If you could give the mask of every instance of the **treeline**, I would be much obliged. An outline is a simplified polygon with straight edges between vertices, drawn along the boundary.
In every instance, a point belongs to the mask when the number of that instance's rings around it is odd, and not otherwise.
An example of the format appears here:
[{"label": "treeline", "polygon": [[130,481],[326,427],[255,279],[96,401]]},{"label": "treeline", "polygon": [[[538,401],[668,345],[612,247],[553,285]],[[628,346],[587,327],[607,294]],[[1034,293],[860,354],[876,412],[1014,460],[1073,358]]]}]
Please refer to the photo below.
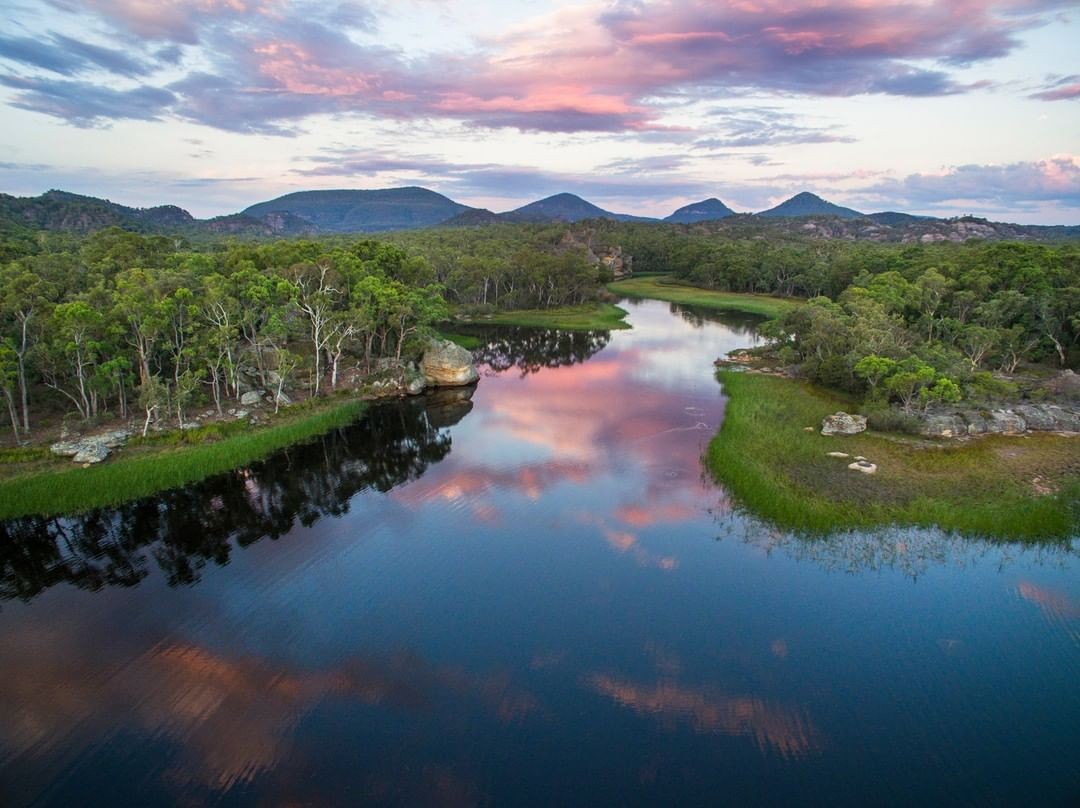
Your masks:
[{"label": "treeline", "polygon": [[[1025,244],[974,244],[962,246],[892,249],[849,247],[826,263],[824,285],[833,294],[812,296],[808,303],[764,327],[783,361],[799,365],[810,379],[885,403],[894,404],[909,412],[942,403],[1015,399],[1019,391],[1012,377],[1033,362],[1059,368],[1075,365],[1080,329],[1080,251],[1074,246],[1051,247]],[[774,281],[806,292],[803,273],[791,276],[789,270]],[[848,275],[852,278],[838,293],[834,290]]]},{"label": "treeline", "polygon": [[491,308],[542,307],[584,302],[597,296],[601,277],[579,249],[541,249],[529,238],[497,241],[458,255],[458,244],[423,244],[430,257],[385,241],[360,238],[212,244],[196,248],[182,238],[152,237],[110,227],[83,238],[50,234],[35,240],[5,240],[0,251],[7,259],[0,266],[0,386],[16,440],[26,439],[35,427],[35,410],[59,404],[85,422],[106,415],[139,418],[144,429],[166,417],[183,426],[188,410],[209,403],[219,412],[249,388],[262,388],[279,401],[288,401],[287,391],[304,388],[312,397],[337,388],[347,367],[368,374],[384,360],[400,363],[415,356],[435,324],[448,318],[449,303],[468,303]]}]

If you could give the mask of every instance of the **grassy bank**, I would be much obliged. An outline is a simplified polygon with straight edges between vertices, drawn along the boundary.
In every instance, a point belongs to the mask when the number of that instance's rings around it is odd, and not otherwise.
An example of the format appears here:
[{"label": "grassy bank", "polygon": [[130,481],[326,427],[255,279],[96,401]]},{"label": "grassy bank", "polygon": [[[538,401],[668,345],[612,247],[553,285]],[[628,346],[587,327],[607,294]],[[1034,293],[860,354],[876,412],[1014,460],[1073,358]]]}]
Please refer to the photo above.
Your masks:
[{"label": "grassy bank", "polygon": [[615,330],[631,328],[624,320],[628,312],[620,307],[607,303],[534,310],[517,310],[498,312],[477,320],[477,324],[487,324],[551,328],[566,330]]},{"label": "grassy bank", "polygon": [[[125,447],[103,464],[86,468],[76,467],[68,460],[59,460],[21,472],[13,467],[8,467],[9,477],[0,481],[0,520],[32,514],[51,515],[67,514],[105,506],[113,506],[187,484],[249,464],[287,446],[307,440],[354,421],[366,407],[364,401],[326,402],[317,407],[299,407],[292,411],[284,411],[268,426],[243,425],[239,430],[227,429],[223,438],[214,441],[214,425],[206,427],[203,443],[173,442],[167,437]],[[199,436],[183,435],[183,441],[200,440]]]},{"label": "grassy bank", "polygon": [[[935,526],[972,535],[1031,540],[1067,537],[1080,531],[1080,439],[1041,434],[1024,437],[990,436],[965,442],[932,442],[905,437],[867,433],[844,437],[825,437],[818,433],[822,417],[846,406],[844,402],[823,391],[787,379],[724,371],[718,375],[729,398],[722,428],[709,445],[706,462],[715,477],[750,511],[786,529],[823,533],[843,528],[869,528],[892,524]],[[879,466],[876,475],[865,475],[846,467],[851,460],[828,457],[830,450],[863,456]],[[1034,479],[1058,492],[1052,495],[1037,495]]]},{"label": "grassy bank", "polygon": [[608,284],[607,289],[614,294],[627,297],[656,299],[685,305],[724,310],[733,310],[773,317],[780,315],[800,304],[794,300],[760,295],[730,293],[704,289],[676,282],[666,275],[644,277],[635,277]]}]

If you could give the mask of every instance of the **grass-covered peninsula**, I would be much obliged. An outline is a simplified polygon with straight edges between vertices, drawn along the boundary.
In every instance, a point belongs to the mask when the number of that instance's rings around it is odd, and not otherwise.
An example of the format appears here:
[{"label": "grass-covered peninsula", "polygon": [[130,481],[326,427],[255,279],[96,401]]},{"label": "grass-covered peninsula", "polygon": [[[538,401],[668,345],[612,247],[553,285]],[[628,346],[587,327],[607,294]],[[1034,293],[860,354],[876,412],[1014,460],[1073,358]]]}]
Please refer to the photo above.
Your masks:
[{"label": "grass-covered peninsula", "polygon": [[631,298],[656,299],[686,305],[719,310],[733,310],[770,317],[776,317],[799,305],[798,301],[765,295],[729,292],[701,288],[682,283],[666,275],[623,279],[607,285],[608,290],[615,294]]},{"label": "grass-covered peninsula", "polygon": [[543,309],[524,309],[501,311],[480,318],[475,322],[484,324],[532,327],[582,331],[627,329],[631,327],[624,319],[629,312],[613,304],[601,302]]},{"label": "grass-covered peninsula", "polygon": [[[740,505],[783,528],[821,534],[845,528],[871,528],[894,524],[938,527],[971,535],[1030,540],[1068,537],[1080,530],[1080,439],[1054,435],[990,436],[964,442],[935,442],[904,436],[866,432],[855,436],[829,437],[818,433],[823,416],[841,409],[851,409],[851,402],[807,383],[757,374],[721,371],[718,376],[729,398],[722,427],[708,447],[706,461],[714,477],[728,488]],[[850,460],[827,455],[837,451],[867,458],[879,467],[874,476],[847,469]]]},{"label": "grass-covered peninsula", "polygon": [[135,440],[107,462],[88,468],[75,467],[69,460],[53,458],[46,453],[40,460],[0,465],[0,520],[29,515],[61,515],[116,505],[189,484],[251,463],[290,445],[304,442],[357,419],[366,409],[365,401],[328,399],[316,405],[300,405],[280,412],[270,424],[257,426],[241,421],[228,424],[210,424],[194,431],[168,433],[145,440]]}]

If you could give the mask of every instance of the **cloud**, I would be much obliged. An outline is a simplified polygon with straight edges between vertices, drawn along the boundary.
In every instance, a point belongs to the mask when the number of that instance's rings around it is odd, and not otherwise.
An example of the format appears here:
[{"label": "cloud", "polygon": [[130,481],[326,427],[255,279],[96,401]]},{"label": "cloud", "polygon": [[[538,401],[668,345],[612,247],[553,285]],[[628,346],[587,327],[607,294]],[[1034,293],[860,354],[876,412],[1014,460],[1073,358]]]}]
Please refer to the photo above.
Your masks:
[{"label": "cloud", "polygon": [[784,145],[853,142],[854,138],[844,135],[834,127],[818,127],[802,125],[795,115],[772,107],[752,107],[741,109],[715,109],[711,116],[720,135],[700,139],[694,142],[695,147],[704,149],[755,148]]},{"label": "cloud", "polygon": [[21,65],[39,68],[62,75],[69,76],[97,69],[102,69],[115,74],[127,77],[146,75],[151,69],[147,64],[133,58],[121,51],[80,41],[64,35],[53,33],[44,38],[28,37],[0,37],[0,58]]},{"label": "cloud", "polygon": [[[192,49],[198,70],[158,90],[175,94],[172,115],[230,131],[290,134],[309,115],[348,113],[402,120],[445,118],[490,128],[509,127],[542,132],[647,132],[664,129],[663,114],[673,100],[698,100],[756,92],[821,96],[872,94],[932,96],[966,92],[988,84],[960,82],[956,69],[1007,55],[1019,46],[1019,36],[1069,3],[1014,0],[762,0],[722,3],[700,0],[585,2],[535,17],[466,51],[419,56],[385,45],[377,35],[378,16],[368,5],[260,0],[51,0],[53,6],[104,24],[154,57],[159,68],[178,65],[184,47]],[[121,75],[142,75],[148,68],[120,52],[56,36],[51,45],[10,37],[0,45],[22,63],[68,76],[91,65]],[[828,131],[787,129],[786,135],[764,125],[718,140],[723,146],[835,142],[844,136]],[[20,105],[51,115],[71,112],[73,99],[62,105],[25,87]],[[76,119],[106,120],[102,103]],[[1046,91],[1037,97],[1070,97],[1067,87]],[[119,104],[117,118],[129,117],[127,105]]]},{"label": "cloud", "polygon": [[157,120],[175,100],[174,94],[166,90],[149,86],[142,86],[127,90],[118,90],[84,81],[56,80],[0,75],[0,83],[17,91],[9,105],[58,117],[80,127],[90,127],[121,119]]},{"label": "cloud", "polygon": [[951,168],[939,174],[916,173],[902,179],[882,181],[862,189],[858,192],[870,198],[885,199],[917,209],[949,203],[963,203],[972,202],[1004,209],[1036,203],[1048,203],[1080,209],[1080,155],[1060,155],[1036,162],[1020,162],[1003,165],[964,165]]},{"label": "cloud", "polygon": [[1080,99],[1080,74],[1072,74],[1074,75],[1050,77],[1038,92],[1033,93],[1029,97],[1035,99],[1047,101],[1070,100]]}]

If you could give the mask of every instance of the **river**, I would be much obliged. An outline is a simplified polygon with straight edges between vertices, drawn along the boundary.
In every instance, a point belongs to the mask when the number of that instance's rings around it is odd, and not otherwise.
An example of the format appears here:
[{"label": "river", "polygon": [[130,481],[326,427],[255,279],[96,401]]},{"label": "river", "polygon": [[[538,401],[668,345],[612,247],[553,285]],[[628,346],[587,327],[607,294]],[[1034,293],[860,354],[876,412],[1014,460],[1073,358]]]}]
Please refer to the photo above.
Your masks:
[{"label": "river", "polygon": [[374,407],[360,422],[250,467],[148,500],[67,520],[23,519],[0,526],[0,802],[6,805],[349,805],[851,803],[1076,803],[1080,798],[1080,586],[1076,543],[1036,546],[957,539],[934,531],[898,529],[811,539],[781,533],[743,514],[703,472],[700,456],[723,419],[724,399],[711,360],[755,340],[753,317],[708,315],[646,300],[626,303],[633,330],[585,335],[509,329],[490,332],[478,388]]}]

